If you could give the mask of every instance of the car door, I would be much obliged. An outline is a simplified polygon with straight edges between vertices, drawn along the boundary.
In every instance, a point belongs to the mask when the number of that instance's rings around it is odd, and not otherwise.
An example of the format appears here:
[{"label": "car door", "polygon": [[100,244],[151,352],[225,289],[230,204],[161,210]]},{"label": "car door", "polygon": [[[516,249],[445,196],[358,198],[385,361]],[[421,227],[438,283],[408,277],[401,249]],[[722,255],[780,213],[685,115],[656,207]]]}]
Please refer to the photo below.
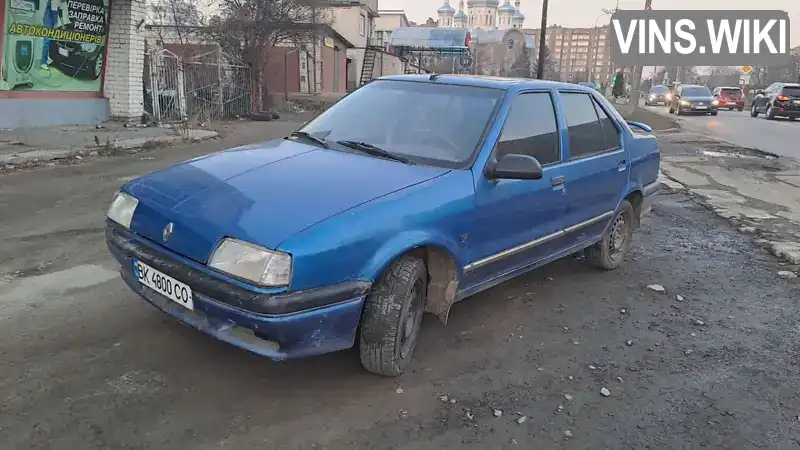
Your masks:
[{"label": "car door", "polygon": [[777,85],[778,84],[774,83],[766,88],[762,94],[756,97],[756,104],[758,112],[766,112],[770,103],[772,95],[776,90]]},{"label": "car door", "polygon": [[569,245],[579,245],[602,234],[608,221],[614,213],[625,192],[628,181],[630,161],[621,139],[621,126],[606,109],[613,107],[593,95],[580,92],[560,91],[559,98],[562,112],[568,131],[567,147],[569,161],[564,164],[564,175],[566,180],[568,225],[564,232]]},{"label": "car door", "polygon": [[475,227],[470,243],[471,263],[464,268],[463,285],[468,286],[491,280],[530,265],[558,251],[563,245],[560,232],[566,210],[566,198],[562,162],[561,131],[558,126],[553,90],[524,91],[516,95],[504,122],[501,134],[489,159],[489,164],[507,154],[521,154],[535,157],[543,167],[543,178],[534,180],[486,179],[483,167],[474,169],[476,181],[475,194],[476,204]]}]

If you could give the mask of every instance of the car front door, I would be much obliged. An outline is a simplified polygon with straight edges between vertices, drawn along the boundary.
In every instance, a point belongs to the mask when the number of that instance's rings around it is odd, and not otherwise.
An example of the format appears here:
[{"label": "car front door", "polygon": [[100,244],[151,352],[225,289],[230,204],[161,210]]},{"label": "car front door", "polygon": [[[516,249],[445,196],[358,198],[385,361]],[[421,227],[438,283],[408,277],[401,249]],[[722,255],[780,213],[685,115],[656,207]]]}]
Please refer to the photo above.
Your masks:
[{"label": "car front door", "polygon": [[505,119],[501,133],[487,165],[507,154],[520,154],[535,157],[543,167],[543,178],[534,180],[488,179],[484,173],[485,167],[474,168],[476,205],[475,228],[469,245],[471,261],[464,269],[462,285],[466,287],[497,279],[529,266],[557,252],[564,245],[560,234],[566,209],[566,198],[562,160],[561,131],[558,126],[553,90],[523,92],[516,95]]},{"label": "car front door", "polygon": [[607,103],[590,94],[579,92],[561,91],[558,96],[568,131],[568,161],[563,166],[568,200],[566,237],[570,246],[579,245],[602,234],[606,225],[614,213],[625,192],[628,182],[630,159],[621,139],[621,126],[607,108],[613,108]]},{"label": "car front door", "polygon": [[778,86],[774,83],[767,87],[763,92],[763,94],[758,95],[755,99],[757,110],[759,112],[766,112],[769,106],[771,99],[772,94],[776,91],[776,86]]}]

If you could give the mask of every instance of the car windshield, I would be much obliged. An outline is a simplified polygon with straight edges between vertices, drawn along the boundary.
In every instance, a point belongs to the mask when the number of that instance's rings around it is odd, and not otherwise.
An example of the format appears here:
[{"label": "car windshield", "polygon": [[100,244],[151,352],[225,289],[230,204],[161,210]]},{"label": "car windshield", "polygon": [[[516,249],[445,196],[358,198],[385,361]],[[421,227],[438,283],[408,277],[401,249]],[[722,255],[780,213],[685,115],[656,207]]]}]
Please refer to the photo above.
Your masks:
[{"label": "car windshield", "polygon": [[682,94],[683,96],[694,97],[710,97],[711,93],[707,87],[697,87],[687,87],[683,89]]},{"label": "car windshield", "polygon": [[499,89],[420,82],[385,80],[376,80],[355,91],[303,127],[300,131],[324,140],[336,149],[335,143],[347,141],[351,144],[345,151],[352,151],[353,143],[367,144],[414,163],[455,169],[469,167],[483,135],[506,91]]},{"label": "car windshield", "polygon": [[721,94],[725,95],[730,96],[738,97],[742,95],[742,91],[740,89],[736,88],[725,88],[721,89]]},{"label": "car windshield", "polygon": [[658,94],[664,94],[670,91],[669,90],[666,86],[655,86],[651,88],[651,93]]},{"label": "car windshield", "polygon": [[800,86],[785,86],[783,89],[783,94],[788,96],[799,97],[800,97]]}]

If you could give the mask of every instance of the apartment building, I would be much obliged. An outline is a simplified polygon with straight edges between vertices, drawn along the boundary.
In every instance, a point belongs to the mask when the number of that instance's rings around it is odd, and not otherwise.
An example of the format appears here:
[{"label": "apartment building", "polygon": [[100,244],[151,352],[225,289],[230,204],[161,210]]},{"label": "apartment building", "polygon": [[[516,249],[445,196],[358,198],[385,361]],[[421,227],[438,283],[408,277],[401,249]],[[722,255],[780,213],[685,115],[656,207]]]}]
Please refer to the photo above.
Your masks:
[{"label": "apartment building", "polygon": [[[554,69],[560,80],[576,82],[582,81],[609,82],[613,76],[614,68],[611,57],[611,45],[608,26],[589,28],[568,28],[555,25],[547,28],[546,43]],[[523,29],[524,33],[534,37],[535,41],[539,43],[540,29]]]},{"label": "apartment building", "polygon": [[364,61],[365,50],[369,39],[373,37],[375,28],[375,21],[378,16],[378,0],[329,0],[329,7],[331,23],[331,27],[355,47],[347,49],[346,75],[348,91],[354,89],[357,85]]},{"label": "apartment building", "polygon": [[409,27],[411,23],[403,10],[378,10],[379,17],[375,18],[375,27],[374,40],[380,45],[390,42],[392,32],[398,28]]}]

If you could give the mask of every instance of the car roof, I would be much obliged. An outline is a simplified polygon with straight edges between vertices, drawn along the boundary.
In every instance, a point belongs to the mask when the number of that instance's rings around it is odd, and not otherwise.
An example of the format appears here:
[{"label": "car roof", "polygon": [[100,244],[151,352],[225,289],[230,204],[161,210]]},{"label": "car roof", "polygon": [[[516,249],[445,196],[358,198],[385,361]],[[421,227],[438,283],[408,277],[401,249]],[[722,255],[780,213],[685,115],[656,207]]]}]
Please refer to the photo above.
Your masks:
[{"label": "car roof", "polygon": [[378,78],[375,80],[406,81],[436,83],[440,84],[491,88],[505,90],[543,89],[566,89],[593,92],[589,87],[576,84],[534,79],[497,77],[491,76],[451,74],[406,74],[402,75],[391,75]]}]

